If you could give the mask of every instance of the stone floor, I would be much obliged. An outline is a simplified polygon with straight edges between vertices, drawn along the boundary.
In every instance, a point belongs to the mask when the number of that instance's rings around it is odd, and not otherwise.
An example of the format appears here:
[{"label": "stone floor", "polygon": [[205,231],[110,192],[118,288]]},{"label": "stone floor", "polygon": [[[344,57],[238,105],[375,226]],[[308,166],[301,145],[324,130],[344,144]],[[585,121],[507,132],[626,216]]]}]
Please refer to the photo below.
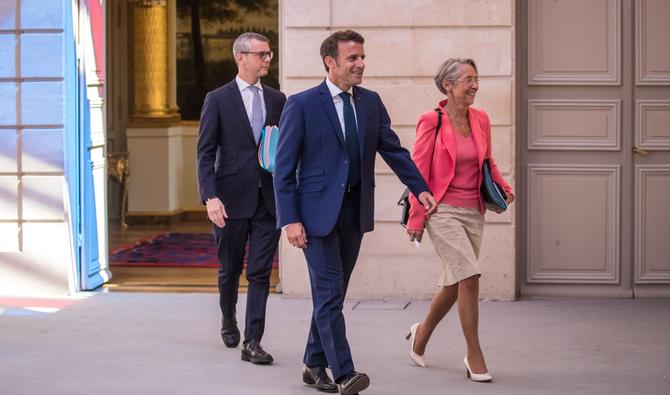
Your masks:
[{"label": "stone floor", "polygon": [[[310,300],[270,296],[264,347],[274,355],[276,363],[271,366],[257,366],[240,361],[240,350],[224,348],[219,336],[219,315],[216,294],[160,293],[90,293],[63,300],[27,300],[0,298],[0,344],[0,394],[317,394],[315,390],[303,385],[300,380],[301,360],[311,309]],[[408,358],[408,342],[403,339],[410,324],[421,319],[428,307],[428,301],[391,301],[387,303],[347,300],[345,313],[356,369],[370,374],[372,383],[366,394],[670,394],[670,300],[652,299],[537,299],[512,302],[481,302],[481,339],[494,382],[489,384],[473,383],[466,379],[463,365],[464,345],[456,311],[451,312],[437,329],[426,353],[429,368],[418,368]],[[243,313],[245,300],[242,294],[238,309]]]}]

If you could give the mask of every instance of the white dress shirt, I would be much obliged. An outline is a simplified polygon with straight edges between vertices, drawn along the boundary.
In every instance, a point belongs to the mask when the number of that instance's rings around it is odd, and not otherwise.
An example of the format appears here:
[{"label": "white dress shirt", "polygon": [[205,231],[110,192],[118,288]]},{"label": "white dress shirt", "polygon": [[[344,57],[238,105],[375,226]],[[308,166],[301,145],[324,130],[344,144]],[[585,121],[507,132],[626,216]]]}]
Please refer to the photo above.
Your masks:
[{"label": "white dress shirt", "polygon": [[[343,91],[329,80],[327,77],[326,80],[327,87],[328,87],[332,97],[338,117],[345,140],[346,140],[346,135],[344,119],[343,108],[343,99],[338,95]],[[352,95],[352,88],[348,92],[350,95],[350,102],[352,106],[356,120],[357,120],[355,105],[355,101]]]},{"label": "white dress shirt", "polygon": [[[238,74],[236,77],[236,82],[240,91],[244,105],[250,123],[251,125],[251,121],[253,106],[253,93],[250,87],[251,85],[241,79]],[[263,88],[259,80],[255,85],[259,90],[261,101],[263,119],[266,119],[266,110],[264,101],[264,97]]]}]

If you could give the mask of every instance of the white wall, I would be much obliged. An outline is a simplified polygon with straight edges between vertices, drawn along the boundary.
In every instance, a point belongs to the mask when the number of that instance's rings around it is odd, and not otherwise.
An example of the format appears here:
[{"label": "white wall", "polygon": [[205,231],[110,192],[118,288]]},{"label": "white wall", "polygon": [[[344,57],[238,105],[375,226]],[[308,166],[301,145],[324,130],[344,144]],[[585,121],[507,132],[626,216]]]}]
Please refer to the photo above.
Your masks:
[{"label": "white wall", "polygon": [[196,162],[196,148],[198,129],[197,123],[185,122],[179,125],[163,127],[131,128],[127,129],[127,143],[129,154],[130,181],[129,186],[128,215],[172,215],[183,211],[204,210],[198,198],[195,166]]},{"label": "white wall", "polygon": [[0,147],[0,294],[67,294],[73,285],[71,243],[67,220],[68,188],[65,178],[65,117],[64,28],[69,19],[65,18],[64,1],[13,1],[0,3],[0,30],[6,31],[0,35]]}]

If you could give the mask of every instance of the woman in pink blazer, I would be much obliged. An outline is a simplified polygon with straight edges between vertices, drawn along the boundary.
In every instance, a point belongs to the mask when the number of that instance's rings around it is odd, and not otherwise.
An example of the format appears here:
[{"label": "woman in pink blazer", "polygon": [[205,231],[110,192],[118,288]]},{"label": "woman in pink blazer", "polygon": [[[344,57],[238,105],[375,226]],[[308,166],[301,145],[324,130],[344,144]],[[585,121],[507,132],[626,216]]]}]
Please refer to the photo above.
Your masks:
[{"label": "woman in pink blazer", "polygon": [[443,268],[439,283],[440,288],[433,297],[429,312],[423,321],[413,324],[407,337],[410,341],[410,357],[418,366],[426,367],[425,352],[426,346],[433,331],[457,300],[460,319],[467,346],[467,353],[464,359],[467,376],[474,381],[491,381],[478,338],[478,298],[480,270],[477,263],[483,234],[484,216],[487,206],[481,194],[482,168],[485,159],[489,159],[493,179],[506,191],[508,204],[514,199],[512,189],[502,177],[491,155],[491,130],[489,117],[483,110],[472,108],[479,86],[478,72],[473,59],[450,59],[443,63],[434,79],[439,90],[448,97],[438,104],[443,114],[441,127],[436,136],[438,115],[436,111],[427,111],[419,116],[412,157],[439,203],[437,212],[427,219],[425,210],[414,196],[410,196],[411,208],[407,229],[411,241],[421,241],[425,226],[441,260]]}]

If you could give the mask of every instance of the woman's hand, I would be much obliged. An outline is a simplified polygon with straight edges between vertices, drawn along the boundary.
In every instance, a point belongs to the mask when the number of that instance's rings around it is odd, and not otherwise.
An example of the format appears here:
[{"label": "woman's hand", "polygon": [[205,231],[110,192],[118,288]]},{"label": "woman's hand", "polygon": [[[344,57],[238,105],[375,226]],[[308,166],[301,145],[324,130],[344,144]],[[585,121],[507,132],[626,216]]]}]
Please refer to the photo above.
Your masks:
[{"label": "woman's hand", "polygon": [[[488,203],[484,203],[487,209],[495,212],[498,214],[500,214],[505,211],[496,205]],[[510,194],[506,196],[506,202],[508,206],[514,201],[514,196]]]},{"label": "woman's hand", "polygon": [[407,232],[409,236],[409,240],[412,241],[414,241],[421,242],[423,233],[423,230],[413,230],[407,229]]},{"label": "woman's hand", "polygon": [[493,211],[498,214],[500,214],[504,212],[506,210],[504,210],[498,206],[490,203],[485,203],[486,208],[491,211]]}]

